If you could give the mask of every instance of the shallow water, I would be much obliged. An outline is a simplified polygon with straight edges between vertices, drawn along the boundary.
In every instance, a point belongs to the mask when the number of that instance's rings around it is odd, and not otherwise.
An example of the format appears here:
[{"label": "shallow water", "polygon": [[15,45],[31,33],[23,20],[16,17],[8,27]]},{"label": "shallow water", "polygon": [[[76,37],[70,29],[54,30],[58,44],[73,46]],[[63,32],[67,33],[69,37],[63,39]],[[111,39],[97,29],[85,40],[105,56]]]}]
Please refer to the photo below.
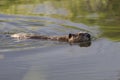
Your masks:
[{"label": "shallow water", "polygon": [[[69,1],[56,0],[55,2],[49,1],[43,1],[43,3],[37,0],[35,1],[28,1],[26,5],[25,4],[26,1],[19,0],[12,3],[12,1],[6,0],[7,1],[2,1],[0,9],[1,9],[0,20],[0,80],[120,80],[120,41],[119,33],[120,33],[119,21],[117,20],[114,21],[114,18],[110,19],[101,19],[98,14],[94,13],[90,13],[86,16],[84,12],[80,11],[79,10],[79,6],[80,7],[77,0],[73,3]],[[42,40],[29,40],[31,39],[23,40],[19,40],[11,38],[10,35],[14,33],[24,32],[27,33],[33,33],[45,35],[66,35],[66,34],[79,32],[79,31],[83,32],[87,32],[91,34],[92,35],[92,39],[91,43],[87,43],[75,44],[71,45],[67,43],[63,42],[52,41]],[[57,16],[57,18],[56,15],[61,15],[61,18]],[[65,1],[66,5],[60,5],[64,3]],[[8,2],[11,5],[7,5]],[[19,5],[19,1],[21,2]],[[36,5],[35,3],[31,2],[36,2]],[[100,20],[97,19],[100,18]],[[43,15],[38,15],[41,14]],[[81,14],[83,15],[78,15]]]}]

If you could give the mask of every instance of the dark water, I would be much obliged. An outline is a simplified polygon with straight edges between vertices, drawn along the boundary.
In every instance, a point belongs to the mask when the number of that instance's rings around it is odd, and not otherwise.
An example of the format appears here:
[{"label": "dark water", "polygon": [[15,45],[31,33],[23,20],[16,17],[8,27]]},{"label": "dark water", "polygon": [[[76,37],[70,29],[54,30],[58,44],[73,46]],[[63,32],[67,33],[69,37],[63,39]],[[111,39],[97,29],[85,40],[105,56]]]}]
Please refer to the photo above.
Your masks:
[{"label": "dark water", "polygon": [[[120,80],[120,39],[119,32],[120,34],[119,19],[111,18],[100,18],[98,21],[98,16],[100,16],[96,13],[87,13],[87,17],[84,12],[79,12],[79,7],[80,7],[77,3],[80,1],[76,0],[76,3],[70,4],[70,2],[66,0],[66,2],[65,0],[66,5],[57,5],[58,4],[57,0],[51,4],[51,2],[49,1],[45,1],[41,0],[37,2],[37,0],[35,1],[28,1],[26,5],[26,1],[18,0],[18,2],[18,4],[16,0],[14,2],[10,1],[10,2],[6,0],[7,1],[2,1],[0,5],[1,5],[0,24],[0,80]],[[45,35],[61,35],[78,32],[80,31],[83,32],[87,32],[91,34],[92,38],[91,45],[87,46],[82,43],[83,44],[79,44],[69,45],[68,43],[52,41],[34,40],[18,40],[11,38],[10,37],[11,34],[16,33],[22,32],[29,33],[33,33]],[[45,3],[39,4],[35,4],[37,3],[41,1]],[[62,15],[61,18],[55,15]],[[25,11],[27,10],[31,11],[31,12]],[[77,8],[74,7],[76,4]],[[37,14],[37,16],[32,14]],[[72,7],[70,6],[68,5],[72,5]],[[34,10],[32,11],[30,10],[32,9]],[[82,14],[82,16],[80,15],[78,14]],[[35,5],[35,9],[32,8],[34,8]],[[20,4],[19,1],[21,2]],[[10,5],[7,4],[9,3]],[[84,7],[86,6],[81,6]]]}]

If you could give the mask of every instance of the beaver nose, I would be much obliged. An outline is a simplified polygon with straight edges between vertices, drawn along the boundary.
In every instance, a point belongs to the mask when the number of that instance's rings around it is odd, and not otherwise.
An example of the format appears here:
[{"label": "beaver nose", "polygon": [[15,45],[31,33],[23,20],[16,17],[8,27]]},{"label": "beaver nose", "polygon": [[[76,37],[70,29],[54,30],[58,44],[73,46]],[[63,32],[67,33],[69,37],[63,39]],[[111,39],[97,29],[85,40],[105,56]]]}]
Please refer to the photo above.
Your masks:
[{"label": "beaver nose", "polygon": [[90,38],[90,34],[87,34],[87,37]]},{"label": "beaver nose", "polygon": [[90,41],[91,39],[91,35],[90,34],[86,34],[86,36]]}]

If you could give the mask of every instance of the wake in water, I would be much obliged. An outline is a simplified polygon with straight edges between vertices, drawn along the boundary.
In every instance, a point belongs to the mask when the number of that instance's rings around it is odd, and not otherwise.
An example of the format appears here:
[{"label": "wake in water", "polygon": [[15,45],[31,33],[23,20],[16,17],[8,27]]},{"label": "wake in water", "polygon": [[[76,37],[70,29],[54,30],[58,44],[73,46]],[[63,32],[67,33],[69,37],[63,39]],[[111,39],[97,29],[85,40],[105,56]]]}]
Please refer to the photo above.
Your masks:
[{"label": "wake in water", "polygon": [[[89,27],[85,25],[71,22],[72,21],[63,20],[47,17],[43,17],[27,16],[21,16],[5,15],[0,15],[0,26],[1,24],[0,29],[0,49],[12,49],[21,48],[19,49],[23,48],[38,47],[43,47],[47,46],[60,45],[65,43],[63,42],[60,43],[55,41],[54,42],[52,41],[36,40],[38,41],[34,40],[17,40],[13,38],[10,37],[10,35],[17,33],[21,33],[21,32],[25,33],[29,33],[40,34],[50,36],[56,35],[58,36],[65,35],[71,33],[82,32],[86,32],[91,33],[89,34],[93,36],[91,38],[93,41],[95,37],[99,35],[99,31],[96,29],[92,29],[92,27]],[[87,46],[85,47],[90,46],[91,42],[87,43],[87,45],[83,43],[80,44],[81,47],[85,46]]]}]

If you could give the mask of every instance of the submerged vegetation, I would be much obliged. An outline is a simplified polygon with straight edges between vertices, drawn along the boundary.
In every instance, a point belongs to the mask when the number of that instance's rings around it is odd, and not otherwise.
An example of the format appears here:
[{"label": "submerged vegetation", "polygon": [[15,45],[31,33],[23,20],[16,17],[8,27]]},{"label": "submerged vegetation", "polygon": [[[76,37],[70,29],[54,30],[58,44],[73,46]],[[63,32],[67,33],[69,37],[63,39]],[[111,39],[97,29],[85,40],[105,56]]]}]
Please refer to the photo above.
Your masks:
[{"label": "submerged vegetation", "polygon": [[1,0],[0,3],[0,13],[5,14],[12,14],[17,15],[15,14],[21,15],[25,15],[42,16],[48,16],[56,18],[64,19],[73,21],[74,22],[80,23],[84,23],[84,24],[93,26],[96,25],[100,27],[100,28],[103,32],[102,36],[107,37],[111,39],[116,41],[120,41],[120,35],[119,37],[120,31],[120,22],[119,24],[120,16],[120,0]]}]

